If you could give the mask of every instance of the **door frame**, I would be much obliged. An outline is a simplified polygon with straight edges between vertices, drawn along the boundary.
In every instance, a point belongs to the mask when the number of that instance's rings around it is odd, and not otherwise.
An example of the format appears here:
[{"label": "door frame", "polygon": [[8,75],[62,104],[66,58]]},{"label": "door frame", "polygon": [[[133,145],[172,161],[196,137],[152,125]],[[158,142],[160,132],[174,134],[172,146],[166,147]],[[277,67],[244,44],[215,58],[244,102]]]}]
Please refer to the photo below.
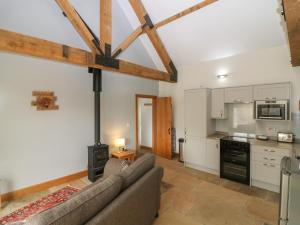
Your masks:
[{"label": "door frame", "polygon": [[138,116],[138,100],[141,98],[145,98],[152,99],[152,152],[155,153],[156,153],[156,118],[157,108],[156,106],[157,96],[152,95],[136,94],[135,97],[136,105],[135,114],[135,124],[136,130],[135,128],[136,136],[136,151],[139,151],[139,137],[138,133],[139,129]]}]

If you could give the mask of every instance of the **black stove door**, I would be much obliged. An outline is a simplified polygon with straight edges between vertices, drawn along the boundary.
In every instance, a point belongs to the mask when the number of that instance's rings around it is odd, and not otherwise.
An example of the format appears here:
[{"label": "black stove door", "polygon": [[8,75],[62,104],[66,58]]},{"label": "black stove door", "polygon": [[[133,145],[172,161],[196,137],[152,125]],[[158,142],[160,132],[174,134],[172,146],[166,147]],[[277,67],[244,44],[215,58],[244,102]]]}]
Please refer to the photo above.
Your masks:
[{"label": "black stove door", "polygon": [[222,140],[221,139],[220,158],[221,156],[220,167],[220,178],[224,178],[249,185],[250,185],[250,143],[242,143],[234,141]]}]

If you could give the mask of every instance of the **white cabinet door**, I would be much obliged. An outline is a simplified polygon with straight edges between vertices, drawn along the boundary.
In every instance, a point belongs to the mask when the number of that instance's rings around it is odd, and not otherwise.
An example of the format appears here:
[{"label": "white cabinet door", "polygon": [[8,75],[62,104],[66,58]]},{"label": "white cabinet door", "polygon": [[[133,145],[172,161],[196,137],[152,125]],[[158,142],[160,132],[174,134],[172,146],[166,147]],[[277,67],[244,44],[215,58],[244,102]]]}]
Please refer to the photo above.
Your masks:
[{"label": "white cabinet door", "polygon": [[264,85],[260,85],[254,86],[254,100],[287,100],[291,98],[291,84],[289,83],[284,83],[280,84],[276,84]]},{"label": "white cabinet door", "polygon": [[184,160],[186,164],[192,164],[196,166],[203,166],[205,165],[205,161],[206,143],[206,139],[202,138],[194,137],[186,137],[186,140],[184,152]]},{"label": "white cabinet door", "polygon": [[206,159],[205,166],[209,169],[216,171],[219,175],[220,171],[220,140],[208,139],[207,138],[206,151]]},{"label": "white cabinet door", "polygon": [[227,88],[225,90],[225,103],[242,103],[253,102],[253,87],[251,86],[247,86],[245,87]]},{"label": "white cabinet door", "polygon": [[207,136],[207,119],[208,121],[207,112],[207,90],[205,89],[200,89],[198,90],[191,90],[185,91],[184,104],[184,120],[186,136],[191,137],[200,137],[202,138]]},{"label": "white cabinet door", "polygon": [[225,90],[223,89],[213,89],[212,91],[212,95],[211,114],[211,118],[216,119],[226,119],[227,114],[226,116],[225,103]]},{"label": "white cabinet door", "polygon": [[252,161],[252,179],[266,183],[267,183],[278,186],[280,185],[280,166],[278,165],[267,163],[255,161]]}]

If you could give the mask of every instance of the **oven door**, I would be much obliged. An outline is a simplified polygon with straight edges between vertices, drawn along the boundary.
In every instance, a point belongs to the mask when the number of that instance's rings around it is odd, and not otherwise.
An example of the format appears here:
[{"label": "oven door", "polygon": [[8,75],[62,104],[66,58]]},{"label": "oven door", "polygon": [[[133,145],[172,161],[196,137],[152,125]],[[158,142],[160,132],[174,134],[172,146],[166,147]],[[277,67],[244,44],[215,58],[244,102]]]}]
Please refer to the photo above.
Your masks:
[{"label": "oven door", "polygon": [[223,152],[223,158],[225,162],[237,164],[238,165],[247,166],[248,160],[248,153],[244,151],[232,150],[228,150]]},{"label": "oven door", "polygon": [[250,182],[248,174],[248,170],[247,166],[237,164],[224,161],[222,164],[222,167],[221,178],[225,178],[242,183],[249,185],[250,183]]},{"label": "oven door", "polygon": [[256,119],[261,119],[280,120],[287,120],[288,114],[288,105],[287,101],[277,101],[271,102],[273,101],[267,102],[257,102],[256,105]]}]

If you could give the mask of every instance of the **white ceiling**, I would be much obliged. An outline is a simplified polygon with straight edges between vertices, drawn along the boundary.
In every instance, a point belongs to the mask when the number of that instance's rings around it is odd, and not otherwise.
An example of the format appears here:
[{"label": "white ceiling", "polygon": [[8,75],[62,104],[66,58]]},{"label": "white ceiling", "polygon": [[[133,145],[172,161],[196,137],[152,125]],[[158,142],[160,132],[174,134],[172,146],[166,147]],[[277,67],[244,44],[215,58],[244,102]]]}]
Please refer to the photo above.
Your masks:
[{"label": "white ceiling", "polygon": [[[159,29],[158,32],[176,66],[183,66],[196,65],[202,61],[218,59],[263,48],[268,48],[285,44],[286,38],[280,13],[280,5],[279,0],[220,0],[215,3],[178,20]],[[200,2],[199,0],[142,0],[153,22],[155,23],[174,14]],[[134,29],[140,24],[135,15],[128,2],[124,0],[117,0]],[[158,68],[162,68],[161,62],[146,37],[140,38]]]},{"label": "white ceiling", "polygon": [[[279,13],[279,0],[219,0],[218,2],[204,8],[163,27],[158,30],[159,34],[176,66],[183,66],[196,65],[200,62],[217,59],[259,49],[282,45],[286,43],[285,33],[281,24],[281,17]],[[0,0],[0,27],[19,32],[70,45],[76,47],[87,48],[67,19],[63,17],[60,10],[54,1],[44,0],[29,0],[25,1],[15,0]],[[114,47],[129,35],[133,29],[140,25],[130,5],[127,0],[113,0],[113,43]],[[142,0],[153,22],[157,22],[202,1],[200,0]],[[96,33],[99,34],[99,0],[71,0],[75,7]],[[142,58],[138,52],[149,54],[157,68],[164,69],[147,37],[143,35],[140,39],[142,44],[137,41],[121,56],[127,58],[128,53]],[[139,63],[152,64],[139,60]],[[146,50],[142,49],[144,45]]]}]

